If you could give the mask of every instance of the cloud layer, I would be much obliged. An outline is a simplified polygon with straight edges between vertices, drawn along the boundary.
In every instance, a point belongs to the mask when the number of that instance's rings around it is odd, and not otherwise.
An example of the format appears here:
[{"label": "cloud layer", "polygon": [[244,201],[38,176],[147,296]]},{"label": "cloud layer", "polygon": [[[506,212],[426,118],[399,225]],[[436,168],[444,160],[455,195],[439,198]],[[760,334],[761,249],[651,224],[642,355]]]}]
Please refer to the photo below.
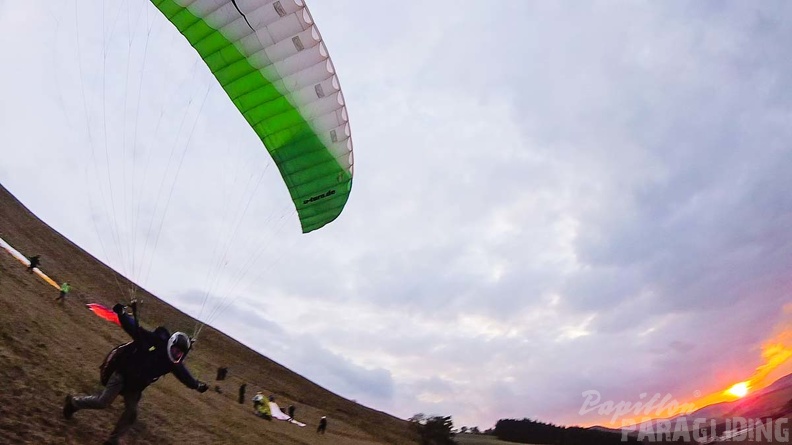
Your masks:
[{"label": "cloud layer", "polygon": [[[93,253],[142,280],[165,299],[195,315],[231,303],[213,322],[223,331],[333,391],[404,418],[418,412],[452,415],[457,425],[488,427],[501,417],[533,417],[566,424],[597,422],[596,416],[579,416],[583,390],[597,389],[606,399],[636,401],[640,393],[669,393],[681,399],[721,389],[750,375],[761,362],[760,344],[771,335],[789,295],[792,164],[790,110],[792,66],[784,44],[792,39],[792,6],[784,2],[545,3],[417,2],[392,5],[350,0],[309,5],[333,56],[350,110],[357,174],[349,203],[339,220],[317,233],[301,236],[283,186],[244,122],[181,37],[148,5],[107,6],[107,10],[66,2],[53,10],[44,2],[0,3],[0,47],[16,69],[3,71],[0,133],[4,134],[0,180],[47,222]],[[179,260],[167,274],[161,270],[171,259]],[[37,34],[21,23],[40,22]]]}]

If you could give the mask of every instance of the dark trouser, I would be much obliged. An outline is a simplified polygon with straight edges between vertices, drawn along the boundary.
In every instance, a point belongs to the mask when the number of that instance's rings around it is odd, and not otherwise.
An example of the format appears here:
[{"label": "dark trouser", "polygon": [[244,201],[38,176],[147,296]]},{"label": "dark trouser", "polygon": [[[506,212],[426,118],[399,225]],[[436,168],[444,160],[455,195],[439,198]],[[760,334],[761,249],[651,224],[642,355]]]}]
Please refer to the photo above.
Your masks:
[{"label": "dark trouser", "polygon": [[137,415],[137,406],[142,394],[140,391],[134,391],[128,392],[124,391],[124,384],[123,377],[117,373],[113,373],[109,379],[102,393],[92,396],[78,396],[73,398],[71,404],[76,410],[85,409],[104,409],[110,406],[117,396],[120,394],[124,399],[125,408],[114,429],[109,438],[108,442],[113,443],[117,443],[121,436],[125,434],[135,422]]}]

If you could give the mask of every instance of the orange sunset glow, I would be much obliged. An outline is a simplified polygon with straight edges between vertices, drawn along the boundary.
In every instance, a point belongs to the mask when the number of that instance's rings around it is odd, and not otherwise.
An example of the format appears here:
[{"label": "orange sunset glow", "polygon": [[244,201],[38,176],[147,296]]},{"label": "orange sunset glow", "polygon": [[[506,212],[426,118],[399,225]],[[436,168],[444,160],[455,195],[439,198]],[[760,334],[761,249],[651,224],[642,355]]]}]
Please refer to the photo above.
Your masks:
[{"label": "orange sunset glow", "polygon": [[[787,324],[781,324],[784,328],[780,333],[765,341],[762,346],[762,356],[763,362],[747,380],[733,384],[723,390],[714,392],[698,399],[688,401],[697,409],[715,403],[732,401],[744,397],[753,391],[761,389],[771,384],[775,380],[791,372],[792,364],[789,359],[792,358],[792,328]],[[787,305],[784,312],[788,315],[792,312],[792,305]]]},{"label": "orange sunset glow", "polygon": [[[596,424],[618,428],[628,424],[632,424],[655,418],[668,418],[691,412],[712,404],[723,402],[731,402],[747,396],[770,385],[776,380],[792,372],[792,314],[792,304],[786,304],[783,309],[783,316],[774,333],[761,344],[761,363],[747,379],[734,383],[725,382],[721,389],[705,394],[697,394],[686,397],[675,397],[660,409],[649,412],[642,411],[639,416],[632,412],[619,418],[605,418],[588,426]],[[746,359],[751,359],[753,354],[746,350],[745,355]]]},{"label": "orange sunset glow", "polygon": [[726,391],[726,393],[739,398],[745,397],[749,392],[750,387],[748,382],[741,382],[734,385]]},{"label": "orange sunset glow", "polygon": [[792,372],[792,328],[792,304],[787,304],[783,310],[784,316],[774,335],[762,343],[761,352],[762,362],[748,379],[731,385],[723,390],[714,392],[699,399],[691,400],[688,402],[695,405],[696,409],[715,403],[732,401],[746,396],[751,392],[759,390],[770,385],[777,379]]}]

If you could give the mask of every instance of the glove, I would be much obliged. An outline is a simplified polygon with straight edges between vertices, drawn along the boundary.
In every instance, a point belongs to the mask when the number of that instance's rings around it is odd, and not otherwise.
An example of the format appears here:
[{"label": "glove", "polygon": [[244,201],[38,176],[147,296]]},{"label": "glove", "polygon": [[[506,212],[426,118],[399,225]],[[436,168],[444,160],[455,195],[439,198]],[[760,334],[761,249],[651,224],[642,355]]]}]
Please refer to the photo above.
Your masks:
[{"label": "glove", "polygon": [[124,312],[125,308],[124,304],[118,303],[115,305],[114,305],[112,309],[114,313],[120,315]]},{"label": "glove", "polygon": [[136,301],[138,300],[132,300],[129,306],[131,307],[133,312],[136,311],[138,302]]},{"label": "glove", "polygon": [[200,393],[203,393],[207,391],[208,390],[208,386],[207,384],[203,382],[199,382],[198,385],[199,386],[195,389]]}]

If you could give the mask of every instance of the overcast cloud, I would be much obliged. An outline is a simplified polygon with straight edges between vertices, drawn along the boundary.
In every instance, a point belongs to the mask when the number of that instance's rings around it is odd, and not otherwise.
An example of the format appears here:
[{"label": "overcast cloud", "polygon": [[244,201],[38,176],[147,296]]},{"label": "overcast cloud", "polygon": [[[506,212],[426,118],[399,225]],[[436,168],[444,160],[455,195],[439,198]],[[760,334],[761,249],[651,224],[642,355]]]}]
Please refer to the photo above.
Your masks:
[{"label": "overcast cloud", "polygon": [[[49,224],[179,308],[197,316],[230,301],[213,324],[257,350],[338,394],[404,418],[419,412],[454,416],[455,425],[490,427],[500,418],[533,417],[568,425],[599,420],[578,414],[584,390],[597,389],[605,399],[635,401],[640,393],[668,393],[687,401],[695,391],[708,393],[749,377],[761,362],[760,347],[781,323],[790,288],[792,205],[792,62],[787,47],[792,38],[792,3],[780,1],[558,2],[377,2],[353,0],[308,3],[338,71],[348,107],[355,150],[355,183],[342,217],[318,232],[302,236],[287,194],[255,136],[184,39],[147,2],[0,2],[0,89],[0,182]],[[203,295],[211,297],[201,313]]]}]

